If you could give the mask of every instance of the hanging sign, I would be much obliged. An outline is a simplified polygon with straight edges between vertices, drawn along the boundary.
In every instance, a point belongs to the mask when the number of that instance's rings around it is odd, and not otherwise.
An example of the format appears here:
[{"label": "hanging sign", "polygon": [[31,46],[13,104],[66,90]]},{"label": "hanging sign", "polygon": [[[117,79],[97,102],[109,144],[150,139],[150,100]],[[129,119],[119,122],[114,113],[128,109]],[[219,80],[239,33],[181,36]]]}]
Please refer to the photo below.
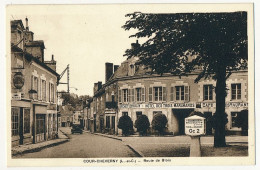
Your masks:
[{"label": "hanging sign", "polygon": [[20,72],[19,72],[15,73],[15,75],[13,77],[13,84],[17,89],[21,89],[24,85],[24,77],[22,73]]}]

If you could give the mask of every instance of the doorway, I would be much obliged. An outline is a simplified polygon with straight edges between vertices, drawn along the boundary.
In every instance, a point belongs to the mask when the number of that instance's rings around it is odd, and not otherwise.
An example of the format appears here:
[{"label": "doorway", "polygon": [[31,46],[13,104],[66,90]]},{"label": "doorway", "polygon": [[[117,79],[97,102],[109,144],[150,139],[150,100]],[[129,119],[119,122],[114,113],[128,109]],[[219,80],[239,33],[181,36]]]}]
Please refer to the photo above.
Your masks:
[{"label": "doorway", "polygon": [[178,122],[175,123],[178,123],[179,130],[178,135],[185,135],[185,124],[184,122],[185,118],[189,116],[192,111],[194,111],[194,109],[172,109],[173,114],[177,117]]},{"label": "doorway", "polygon": [[45,128],[46,130],[45,123],[45,115],[43,114],[36,114],[36,143],[39,142],[41,142],[45,140],[45,132],[46,134]]},{"label": "doorway", "polygon": [[204,115],[206,119],[206,135],[212,135],[212,127],[213,129],[211,121],[212,117],[212,112],[204,112]]}]

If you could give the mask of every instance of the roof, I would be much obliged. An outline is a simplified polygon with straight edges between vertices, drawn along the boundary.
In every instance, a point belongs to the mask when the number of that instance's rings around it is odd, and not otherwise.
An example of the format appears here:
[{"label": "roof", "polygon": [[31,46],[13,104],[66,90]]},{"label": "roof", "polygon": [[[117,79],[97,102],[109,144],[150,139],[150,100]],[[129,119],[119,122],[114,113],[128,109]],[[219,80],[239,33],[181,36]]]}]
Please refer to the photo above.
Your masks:
[{"label": "roof", "polygon": [[28,47],[39,47],[39,46],[43,48],[45,48],[44,41],[42,40],[39,40],[35,41],[27,42],[25,45]]},{"label": "roof", "polygon": [[34,62],[38,64],[44,68],[49,71],[57,77],[59,78],[60,76],[58,73],[49,67],[44,63],[40,61],[40,60],[28,53],[23,51],[22,49],[14,45],[11,47],[12,52],[13,51],[20,52],[24,52],[25,56],[25,58],[29,61],[33,60]]},{"label": "roof", "polygon": [[20,24],[23,30],[24,28],[24,26],[22,20],[12,20],[11,23],[11,27],[16,27]]}]

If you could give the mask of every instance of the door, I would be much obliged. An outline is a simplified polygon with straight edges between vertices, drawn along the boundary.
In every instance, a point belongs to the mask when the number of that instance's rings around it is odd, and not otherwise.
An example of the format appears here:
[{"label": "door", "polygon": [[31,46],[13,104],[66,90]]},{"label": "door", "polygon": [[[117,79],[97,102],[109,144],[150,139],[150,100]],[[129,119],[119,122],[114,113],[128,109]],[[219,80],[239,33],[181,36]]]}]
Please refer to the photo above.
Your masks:
[{"label": "door", "polygon": [[45,140],[45,127],[46,129],[45,124],[45,115],[41,114],[36,114],[36,143],[39,142],[41,142]]},{"label": "door", "polygon": [[206,120],[206,135],[212,135],[212,122],[211,124],[212,116],[212,112],[204,112],[204,113]]},{"label": "door", "polygon": [[22,145],[23,143],[24,136],[22,135],[24,134],[23,131],[23,108],[18,109],[20,110],[19,119],[19,136],[20,140],[19,138],[19,144]]}]

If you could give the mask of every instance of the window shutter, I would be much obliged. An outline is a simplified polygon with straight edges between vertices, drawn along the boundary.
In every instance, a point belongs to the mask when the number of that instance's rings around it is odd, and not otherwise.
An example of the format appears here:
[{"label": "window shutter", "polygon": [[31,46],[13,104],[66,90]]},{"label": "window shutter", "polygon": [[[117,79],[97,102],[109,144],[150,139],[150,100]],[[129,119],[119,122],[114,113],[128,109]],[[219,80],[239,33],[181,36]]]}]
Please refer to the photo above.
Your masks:
[{"label": "window shutter", "polygon": [[120,104],[122,102],[121,98],[122,100],[122,95],[121,94],[122,90],[119,89],[118,92],[118,100]]},{"label": "window shutter", "polygon": [[174,87],[171,87],[170,94],[170,101],[174,101]]},{"label": "window shutter", "polygon": [[162,88],[163,92],[163,101],[166,101],[166,87],[164,87]]},{"label": "window shutter", "polygon": [[127,102],[129,102],[131,98],[131,92],[130,94],[131,90],[132,89],[127,89]]},{"label": "window shutter", "polygon": [[189,97],[190,99],[189,92],[189,86],[185,86],[184,89],[184,97],[185,101],[189,101],[190,100]]},{"label": "window shutter", "polygon": [[152,102],[152,87],[149,87],[149,102]]},{"label": "window shutter", "polygon": [[132,102],[134,102],[135,101],[134,96],[134,89],[135,88],[131,89],[132,95]]},{"label": "window shutter", "polygon": [[145,102],[145,88],[141,88],[142,96],[142,101]]}]

